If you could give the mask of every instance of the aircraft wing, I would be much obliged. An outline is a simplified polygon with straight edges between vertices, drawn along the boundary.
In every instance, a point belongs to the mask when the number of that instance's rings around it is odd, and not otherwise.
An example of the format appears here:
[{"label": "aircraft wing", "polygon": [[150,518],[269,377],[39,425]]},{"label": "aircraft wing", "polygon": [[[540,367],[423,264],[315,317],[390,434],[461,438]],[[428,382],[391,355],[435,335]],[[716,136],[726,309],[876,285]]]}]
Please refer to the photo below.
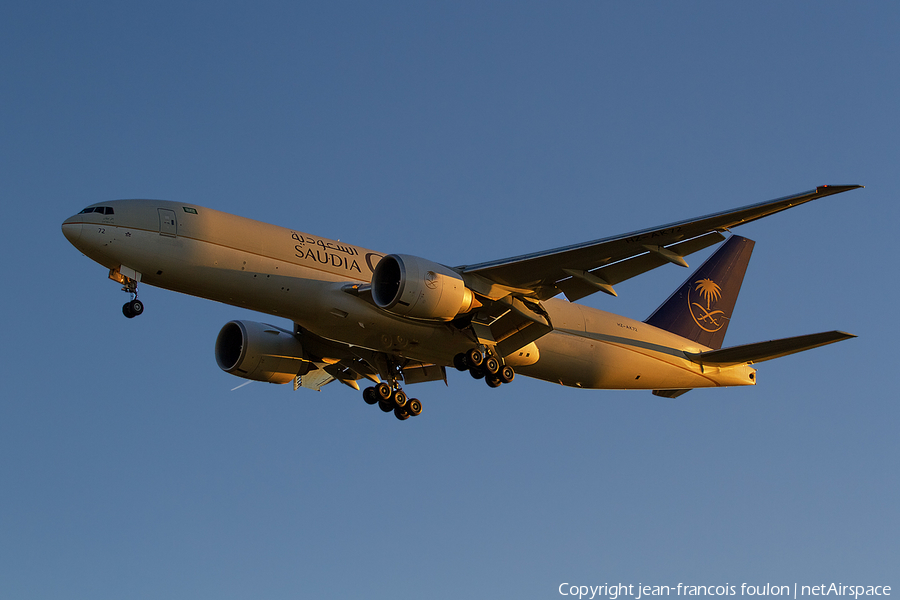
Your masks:
[{"label": "aircraft wing", "polygon": [[684,256],[722,241],[724,237],[721,232],[816,199],[862,187],[858,185],[819,186],[815,190],[626,234],[494,261],[456,267],[472,288],[486,296],[497,298],[513,293],[542,300],[564,293],[572,302],[599,290],[614,295],[613,285],[669,262],[685,266]]}]

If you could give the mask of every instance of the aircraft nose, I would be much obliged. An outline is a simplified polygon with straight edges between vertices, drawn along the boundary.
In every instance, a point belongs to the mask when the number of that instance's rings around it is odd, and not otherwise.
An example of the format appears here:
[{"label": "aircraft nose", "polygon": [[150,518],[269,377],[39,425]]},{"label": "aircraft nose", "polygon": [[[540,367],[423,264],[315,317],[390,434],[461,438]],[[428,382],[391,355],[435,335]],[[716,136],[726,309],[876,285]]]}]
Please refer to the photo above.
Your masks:
[{"label": "aircraft nose", "polygon": [[62,231],[64,235],[72,244],[77,246],[77,243],[80,238],[82,231],[82,224],[76,215],[65,220],[62,225]]}]

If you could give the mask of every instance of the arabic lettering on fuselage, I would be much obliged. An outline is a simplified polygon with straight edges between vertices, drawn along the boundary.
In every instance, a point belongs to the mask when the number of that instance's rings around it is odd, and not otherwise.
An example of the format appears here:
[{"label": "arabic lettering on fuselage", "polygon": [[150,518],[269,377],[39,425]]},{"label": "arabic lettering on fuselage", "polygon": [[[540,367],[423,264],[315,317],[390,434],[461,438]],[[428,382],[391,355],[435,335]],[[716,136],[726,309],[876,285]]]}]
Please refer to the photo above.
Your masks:
[{"label": "arabic lettering on fuselage", "polygon": [[[353,257],[359,254],[356,248],[339,244],[334,242],[303,235],[292,231],[292,239],[298,242],[294,247],[296,257],[311,260],[321,264],[325,264],[351,271],[362,273],[358,263]],[[337,253],[347,254],[346,256]]]},{"label": "arabic lettering on fuselage", "polygon": [[292,239],[298,241],[300,245],[310,244],[319,246],[324,250],[332,250],[346,253],[352,256],[359,255],[358,251],[354,247],[341,245],[331,241],[326,241],[321,239],[317,239],[310,236],[305,236],[292,231]]}]

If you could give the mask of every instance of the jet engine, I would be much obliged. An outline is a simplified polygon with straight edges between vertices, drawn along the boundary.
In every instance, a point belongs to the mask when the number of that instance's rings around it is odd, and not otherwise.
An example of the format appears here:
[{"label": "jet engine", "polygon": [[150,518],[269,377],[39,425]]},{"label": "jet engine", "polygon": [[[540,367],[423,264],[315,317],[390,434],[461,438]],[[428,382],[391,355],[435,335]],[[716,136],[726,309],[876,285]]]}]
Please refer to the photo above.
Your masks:
[{"label": "jet engine", "polygon": [[256,322],[235,320],[228,323],[221,329],[216,340],[215,353],[217,363],[223,371],[247,379],[281,384],[291,382],[295,376],[306,374],[310,367],[302,344],[294,335],[287,331],[270,325]]},{"label": "jet engine", "polygon": [[421,319],[448,321],[478,306],[478,302],[459,274],[445,266],[415,256],[396,254],[392,254],[382,258],[377,264],[372,277],[372,297],[377,306],[398,315]]}]

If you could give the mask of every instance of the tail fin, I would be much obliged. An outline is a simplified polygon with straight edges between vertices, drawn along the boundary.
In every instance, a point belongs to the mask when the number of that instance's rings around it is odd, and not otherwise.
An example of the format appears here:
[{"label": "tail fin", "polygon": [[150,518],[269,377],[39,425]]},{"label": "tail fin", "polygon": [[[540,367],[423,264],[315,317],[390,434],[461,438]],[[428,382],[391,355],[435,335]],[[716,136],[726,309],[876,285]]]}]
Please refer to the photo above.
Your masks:
[{"label": "tail fin", "polygon": [[645,323],[676,334],[714,349],[720,349],[728,326],[755,242],[743,237],[733,235],[706,261],[647,319]]}]

